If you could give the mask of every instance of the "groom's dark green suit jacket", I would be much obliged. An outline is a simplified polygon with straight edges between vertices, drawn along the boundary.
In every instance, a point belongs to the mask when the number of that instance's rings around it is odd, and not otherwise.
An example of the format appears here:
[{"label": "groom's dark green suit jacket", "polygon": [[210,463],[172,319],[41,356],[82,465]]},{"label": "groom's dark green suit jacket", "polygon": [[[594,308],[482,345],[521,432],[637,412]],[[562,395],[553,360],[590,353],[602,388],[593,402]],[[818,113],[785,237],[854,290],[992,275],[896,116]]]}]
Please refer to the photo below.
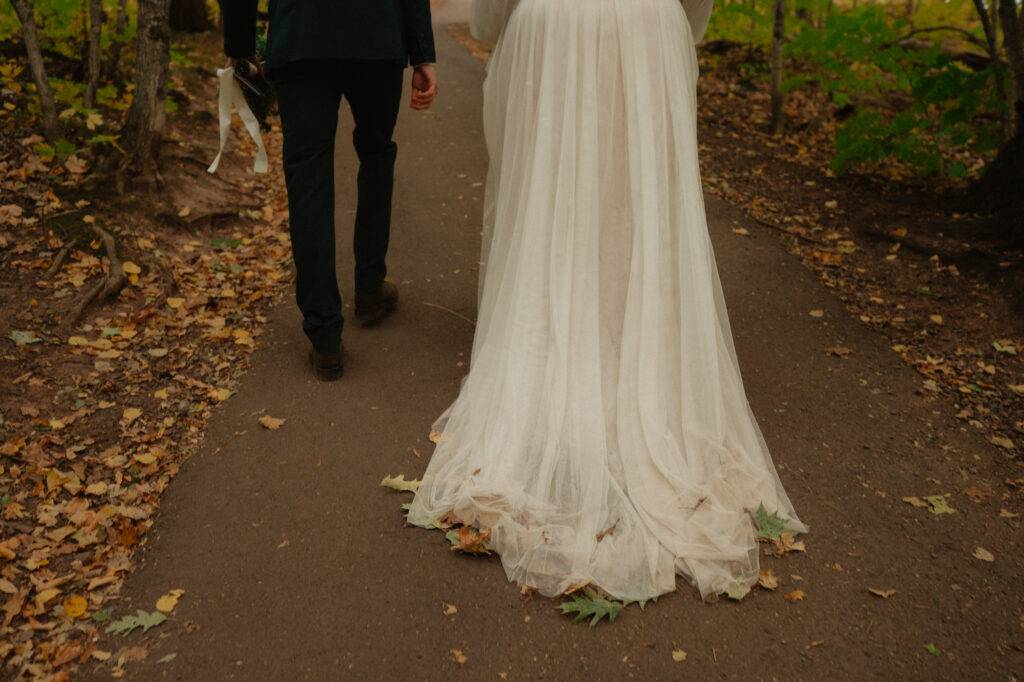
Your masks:
[{"label": "groom's dark green suit jacket", "polygon": [[[415,65],[435,61],[434,47],[429,0],[269,0],[270,28],[268,38],[267,69],[275,70],[289,63],[311,59],[341,59],[378,60]],[[221,0],[226,55],[235,58],[251,57],[255,52],[255,42],[258,0]]]}]

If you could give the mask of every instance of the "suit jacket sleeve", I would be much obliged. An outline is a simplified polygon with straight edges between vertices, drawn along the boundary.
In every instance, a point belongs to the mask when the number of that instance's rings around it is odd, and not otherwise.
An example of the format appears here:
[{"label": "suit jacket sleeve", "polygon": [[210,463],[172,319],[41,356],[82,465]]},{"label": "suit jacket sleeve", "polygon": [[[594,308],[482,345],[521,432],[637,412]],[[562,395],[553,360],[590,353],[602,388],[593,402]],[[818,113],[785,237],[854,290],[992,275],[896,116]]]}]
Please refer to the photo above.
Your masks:
[{"label": "suit jacket sleeve", "polygon": [[406,45],[410,62],[413,66],[425,63],[432,63],[436,61],[434,41],[431,20],[430,0],[402,0],[402,10]]},{"label": "suit jacket sleeve", "polygon": [[256,50],[255,40],[256,34],[258,0],[221,0],[221,7],[224,32],[224,51],[227,56],[233,58],[247,58],[255,54]]}]

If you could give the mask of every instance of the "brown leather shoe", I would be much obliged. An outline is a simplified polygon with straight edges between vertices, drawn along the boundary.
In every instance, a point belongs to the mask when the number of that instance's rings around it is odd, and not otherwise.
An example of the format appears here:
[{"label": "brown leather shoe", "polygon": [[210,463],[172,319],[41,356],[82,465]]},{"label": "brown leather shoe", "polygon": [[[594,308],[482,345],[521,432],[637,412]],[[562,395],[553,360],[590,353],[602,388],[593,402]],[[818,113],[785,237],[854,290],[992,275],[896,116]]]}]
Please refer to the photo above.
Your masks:
[{"label": "brown leather shoe", "polygon": [[362,326],[367,327],[375,325],[394,312],[397,306],[398,296],[397,286],[389,280],[384,280],[378,292],[371,294],[355,294],[355,317],[361,322]]},{"label": "brown leather shoe", "polygon": [[315,372],[316,378],[321,381],[328,382],[338,380],[343,374],[343,347],[339,346],[340,350],[322,353],[313,348],[310,349],[309,358]]}]

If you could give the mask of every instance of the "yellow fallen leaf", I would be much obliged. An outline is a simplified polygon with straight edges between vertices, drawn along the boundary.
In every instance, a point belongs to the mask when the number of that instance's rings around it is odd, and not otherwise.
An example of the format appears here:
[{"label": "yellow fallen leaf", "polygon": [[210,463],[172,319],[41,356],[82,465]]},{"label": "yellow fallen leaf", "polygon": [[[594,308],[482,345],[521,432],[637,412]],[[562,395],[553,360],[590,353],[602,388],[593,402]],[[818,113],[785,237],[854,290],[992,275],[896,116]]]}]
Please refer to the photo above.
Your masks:
[{"label": "yellow fallen leaf", "polygon": [[985,549],[979,546],[975,550],[972,555],[975,558],[987,562],[994,562],[995,557],[992,553]]},{"label": "yellow fallen leaf", "polygon": [[35,598],[35,603],[39,611],[44,611],[47,604],[61,594],[61,590],[57,588],[49,588],[38,592]]},{"label": "yellow fallen leaf", "polygon": [[159,598],[156,604],[156,609],[162,612],[167,613],[171,612],[175,607],[179,599],[186,591],[182,589],[173,589],[168,593]]},{"label": "yellow fallen leaf", "polygon": [[999,516],[1002,518],[1018,518],[1022,515],[1019,513],[1014,513],[1006,509],[1001,509]]},{"label": "yellow fallen leaf", "polygon": [[451,649],[450,652],[459,664],[464,664],[468,660],[461,650]]},{"label": "yellow fallen leaf", "polygon": [[169,395],[167,389],[160,389],[154,392],[154,397],[161,400],[165,400],[169,398]]},{"label": "yellow fallen leaf", "polygon": [[100,481],[86,486],[85,493],[89,495],[102,495],[106,493],[108,488],[108,483],[104,481]]},{"label": "yellow fallen leaf", "polygon": [[138,453],[133,456],[134,459],[141,464],[146,465],[154,463],[157,458],[153,453],[146,452],[148,453]]},{"label": "yellow fallen leaf", "polygon": [[890,597],[897,592],[895,589],[885,589],[885,590],[877,588],[868,588],[870,593],[879,597],[886,599]]},{"label": "yellow fallen leaf", "polygon": [[141,273],[141,269],[138,265],[133,262],[129,261],[125,261],[122,265],[123,270],[127,273],[136,275]]},{"label": "yellow fallen leaf", "polygon": [[85,615],[88,605],[87,600],[83,597],[78,595],[69,597],[63,601],[64,610],[67,615],[72,618],[79,618]]},{"label": "yellow fallen leaf", "polygon": [[415,493],[420,485],[422,481],[414,479],[406,481],[403,473],[396,477],[387,476],[381,481],[380,485],[394,490]]},{"label": "yellow fallen leaf", "polygon": [[943,322],[943,318],[941,315],[935,314],[937,315],[931,315],[929,318],[933,323],[938,324],[942,324]]},{"label": "yellow fallen leaf", "polygon": [[784,598],[787,600],[795,601],[804,599],[805,593],[803,590],[796,590],[784,596]]},{"label": "yellow fallen leaf", "polygon": [[185,302],[184,298],[173,297],[169,297],[164,300],[167,306],[173,309],[180,309]]},{"label": "yellow fallen leaf", "polygon": [[733,228],[732,231],[734,233],[743,236],[749,236],[750,234],[748,230],[744,228]]},{"label": "yellow fallen leaf", "polygon": [[99,650],[94,650],[90,655],[100,661],[105,661],[112,657],[112,652]]},{"label": "yellow fallen leaf", "polygon": [[685,661],[687,657],[687,653],[682,650],[673,650],[671,655],[674,661],[679,662]]},{"label": "yellow fallen leaf", "polygon": [[189,207],[185,207],[178,212],[178,216],[181,217],[187,217],[189,216],[191,212],[191,208]]},{"label": "yellow fallen leaf", "polygon": [[142,410],[138,408],[133,407],[129,407],[123,411],[122,420],[123,421],[130,425],[132,422],[142,415]]},{"label": "yellow fallen leaf", "polygon": [[218,389],[211,389],[209,394],[211,398],[219,402],[223,402],[229,398],[233,393],[231,390],[224,388]]},{"label": "yellow fallen leaf", "polygon": [[442,602],[443,610],[443,614],[447,616],[454,615],[457,611],[457,607],[451,604],[445,603],[447,602]]},{"label": "yellow fallen leaf", "polygon": [[67,343],[72,346],[86,346],[90,344],[87,338],[83,336],[72,336],[68,339]]},{"label": "yellow fallen leaf", "polygon": [[274,418],[268,415],[264,415],[259,419],[259,423],[266,428],[270,430],[278,430],[285,423],[285,419]]}]

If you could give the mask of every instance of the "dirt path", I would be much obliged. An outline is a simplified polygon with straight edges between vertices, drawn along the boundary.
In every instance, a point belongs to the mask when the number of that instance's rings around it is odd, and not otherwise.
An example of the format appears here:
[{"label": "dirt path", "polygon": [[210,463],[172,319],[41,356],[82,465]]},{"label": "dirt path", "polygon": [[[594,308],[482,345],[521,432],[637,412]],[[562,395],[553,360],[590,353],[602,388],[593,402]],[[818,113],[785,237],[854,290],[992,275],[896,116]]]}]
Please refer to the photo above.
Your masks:
[{"label": "dirt path", "polygon": [[[588,629],[559,614],[550,599],[523,600],[494,560],[452,554],[441,534],[403,526],[400,507],[407,497],[378,487],[385,474],[420,475],[432,448],[426,437],[432,421],[454,397],[468,358],[476,300],[476,270],[485,162],[479,112],[483,66],[437,30],[443,89],[434,113],[403,112],[397,135],[400,147],[391,269],[402,288],[399,314],[376,331],[346,328],[347,375],[335,385],[312,381],[297,313],[291,304],[278,307],[241,389],[213,417],[203,450],[188,461],[166,494],[137,571],[129,579],[115,615],[153,608],[157,598],[176,587],[186,591],[165,625],[125,638],[106,636],[102,648],[149,647],[147,660],[126,665],[126,680],[535,679],[763,679],[1012,679],[1023,667],[1020,519],[1000,515],[1022,512],[1024,495],[1003,481],[1020,479],[1024,472],[980,439],[962,433],[949,408],[917,392],[920,381],[877,336],[861,325],[772,237],[718,199],[708,198],[710,224],[749,396],[794,504],[811,528],[806,552],[762,560],[783,582],[775,592],[756,589],[743,601],[703,604],[686,584],[641,612],[630,606],[615,623]],[[340,277],[347,300],[351,300],[351,260],[348,254],[355,160],[345,132],[339,154]],[[955,513],[937,515],[901,500],[945,493]],[[278,431],[264,430],[257,421],[264,413],[287,421]],[[84,679],[109,679],[110,666],[85,671]],[[992,563],[971,556],[979,545],[995,555]],[[825,353],[835,346],[853,351],[842,359]],[[897,591],[887,599],[871,595],[868,588]],[[802,589],[802,601],[784,597]],[[458,608],[446,616],[443,602]]]}]

